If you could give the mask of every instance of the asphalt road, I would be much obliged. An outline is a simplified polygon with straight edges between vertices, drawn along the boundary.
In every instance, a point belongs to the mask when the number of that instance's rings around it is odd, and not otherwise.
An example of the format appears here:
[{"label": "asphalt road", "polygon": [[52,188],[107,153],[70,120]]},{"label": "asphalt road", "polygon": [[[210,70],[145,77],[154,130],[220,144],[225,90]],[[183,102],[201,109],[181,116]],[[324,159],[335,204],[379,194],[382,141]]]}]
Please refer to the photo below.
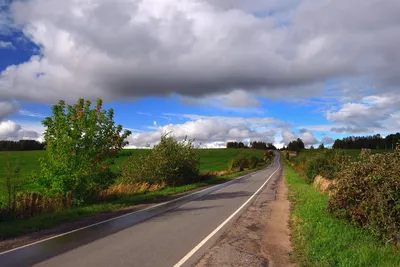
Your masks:
[{"label": "asphalt road", "polygon": [[[144,215],[140,213],[120,218],[110,223],[101,224],[91,227],[57,238],[42,242],[6,253],[0,254],[0,266],[77,266],[110,266],[114,267],[123,266],[138,266],[142,267],[151,266],[189,266],[196,262],[216,241],[219,236],[224,232],[257,196],[256,192],[261,192],[261,188],[270,178],[274,179],[280,174],[279,152],[269,168],[241,179],[234,183],[201,197],[164,212],[142,222],[136,218]],[[122,225],[128,225],[129,223],[133,225],[120,230],[115,226]]]}]

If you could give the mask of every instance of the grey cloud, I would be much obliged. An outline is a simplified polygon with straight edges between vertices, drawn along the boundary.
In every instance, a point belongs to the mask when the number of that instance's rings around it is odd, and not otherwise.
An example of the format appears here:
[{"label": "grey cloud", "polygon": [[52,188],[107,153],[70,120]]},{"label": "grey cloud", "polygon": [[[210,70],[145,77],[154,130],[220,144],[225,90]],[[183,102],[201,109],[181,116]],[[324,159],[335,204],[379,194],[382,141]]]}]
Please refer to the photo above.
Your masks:
[{"label": "grey cloud", "polygon": [[325,137],[322,139],[322,143],[327,144],[329,145],[334,143],[335,140],[332,138],[328,137]]},{"label": "grey cloud", "polygon": [[331,131],[339,133],[366,133],[371,131],[367,128],[359,127],[352,127],[348,126],[346,127],[335,127],[331,128]]},{"label": "grey cloud", "polygon": [[[400,41],[400,18],[397,13],[400,8],[400,1],[354,0],[350,6],[345,0],[329,1],[310,0],[302,1],[177,1],[173,0],[157,1],[153,0],[139,1],[132,0],[113,2],[96,0],[91,4],[85,2],[57,0],[52,1],[32,0],[12,4],[13,17],[33,42],[42,47],[42,55],[16,66],[9,66],[0,76],[0,97],[43,102],[51,102],[61,98],[72,101],[77,96],[88,98],[102,97],[107,100],[132,98],[156,95],[163,96],[174,94],[193,97],[202,97],[214,94],[225,94],[238,89],[256,94],[273,95],[286,100],[293,95],[311,95],[321,90],[320,85],[311,90],[306,88],[322,84],[328,79],[351,77],[361,80],[370,80],[379,90],[388,91],[399,89],[400,79],[397,72],[400,60],[397,45]],[[277,24],[275,11],[291,14],[285,27]],[[243,106],[249,104],[226,100],[226,105],[237,104]]]},{"label": "grey cloud", "polygon": [[0,99],[0,122],[2,121],[8,116],[15,113],[19,110],[19,107],[15,102],[11,101],[1,101]]}]

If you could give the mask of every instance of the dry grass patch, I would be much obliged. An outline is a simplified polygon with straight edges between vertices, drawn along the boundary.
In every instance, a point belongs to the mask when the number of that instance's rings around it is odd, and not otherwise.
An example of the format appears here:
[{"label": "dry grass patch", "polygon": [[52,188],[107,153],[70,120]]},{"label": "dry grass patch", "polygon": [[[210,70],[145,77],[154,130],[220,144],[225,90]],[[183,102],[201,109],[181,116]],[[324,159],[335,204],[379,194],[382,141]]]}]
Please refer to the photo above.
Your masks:
[{"label": "dry grass patch", "polygon": [[329,195],[329,196],[333,194],[334,193],[336,188],[337,182],[336,180],[329,180],[320,175],[319,175],[315,177],[314,182],[313,184],[315,188],[321,192],[321,193]]}]

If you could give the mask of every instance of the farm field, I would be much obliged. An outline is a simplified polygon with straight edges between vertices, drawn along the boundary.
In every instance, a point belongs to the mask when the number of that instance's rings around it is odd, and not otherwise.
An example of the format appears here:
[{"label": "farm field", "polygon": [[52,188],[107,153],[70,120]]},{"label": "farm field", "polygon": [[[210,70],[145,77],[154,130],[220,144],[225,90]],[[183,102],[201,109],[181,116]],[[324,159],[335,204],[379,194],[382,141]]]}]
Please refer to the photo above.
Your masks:
[{"label": "farm field", "polygon": [[[196,151],[200,159],[200,171],[219,171],[226,170],[229,161],[241,154],[248,155],[255,155],[261,159],[263,154],[263,150],[247,149],[198,149]],[[19,159],[21,163],[21,172],[20,170],[21,177],[27,177],[34,171],[40,171],[39,158],[44,156],[45,151],[11,151],[9,152],[0,152],[0,202],[5,193],[5,167],[8,159],[13,163]],[[130,156],[136,156],[142,154],[148,154],[151,149],[125,149],[120,152],[119,157],[115,159],[115,163],[112,167],[112,171],[118,173],[125,160]],[[38,188],[35,185],[27,183],[26,188],[33,190]]]}]

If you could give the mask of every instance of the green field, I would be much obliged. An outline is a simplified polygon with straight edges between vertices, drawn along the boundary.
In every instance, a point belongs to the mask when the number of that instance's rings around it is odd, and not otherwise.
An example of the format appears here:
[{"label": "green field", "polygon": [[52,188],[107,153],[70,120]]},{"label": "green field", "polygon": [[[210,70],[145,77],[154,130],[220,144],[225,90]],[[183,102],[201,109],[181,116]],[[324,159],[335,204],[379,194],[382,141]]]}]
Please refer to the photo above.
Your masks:
[{"label": "green field", "polygon": [[[198,149],[197,152],[200,159],[200,171],[217,171],[226,170],[229,161],[241,154],[248,155],[254,155],[262,159],[263,151],[261,150],[247,149]],[[0,152],[0,202],[5,193],[5,170],[4,172],[7,160],[14,162],[19,159],[21,163],[21,176],[26,177],[34,171],[39,171],[40,167],[38,159],[44,155],[46,151],[14,151],[10,152]],[[118,173],[125,160],[131,155],[134,156],[150,153],[151,150],[147,149],[124,149],[119,153],[119,157],[115,160],[115,164],[112,166],[112,170],[117,173]],[[27,184],[26,189],[37,189],[34,184]]]}]

